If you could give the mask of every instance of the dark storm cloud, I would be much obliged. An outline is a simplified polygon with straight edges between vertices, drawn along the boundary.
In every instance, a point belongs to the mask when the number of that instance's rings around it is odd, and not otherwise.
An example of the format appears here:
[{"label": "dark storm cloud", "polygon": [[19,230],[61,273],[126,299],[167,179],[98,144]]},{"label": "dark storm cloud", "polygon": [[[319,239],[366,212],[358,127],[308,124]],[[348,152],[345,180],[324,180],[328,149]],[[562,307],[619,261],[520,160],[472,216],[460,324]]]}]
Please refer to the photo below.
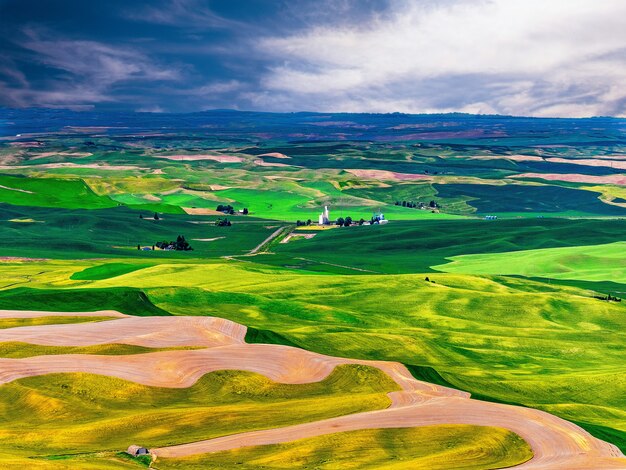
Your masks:
[{"label": "dark storm cloud", "polygon": [[73,0],[0,0],[0,105],[17,107],[34,106],[165,111],[194,111],[213,108],[255,109],[277,111],[313,110],[407,112],[463,111],[470,112],[572,116],[601,114],[624,115],[626,63],[623,45],[626,39],[619,20],[626,12],[621,0],[554,0],[548,4],[540,1],[398,0],[185,0],[88,2]]}]

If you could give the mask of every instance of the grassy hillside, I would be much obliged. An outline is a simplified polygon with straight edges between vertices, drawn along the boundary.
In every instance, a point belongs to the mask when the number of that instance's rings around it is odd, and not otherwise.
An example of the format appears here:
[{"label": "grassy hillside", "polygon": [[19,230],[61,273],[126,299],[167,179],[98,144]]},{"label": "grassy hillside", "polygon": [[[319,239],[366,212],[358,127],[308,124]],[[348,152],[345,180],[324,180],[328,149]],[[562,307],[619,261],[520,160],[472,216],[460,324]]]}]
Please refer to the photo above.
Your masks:
[{"label": "grassy hillside", "polygon": [[[108,317],[104,316],[98,317],[94,316],[90,317],[85,317],[77,316],[73,317],[69,316],[52,316],[47,316],[32,318],[0,318],[0,329],[33,326],[60,324],[69,324],[104,321],[113,319],[116,317]],[[4,345],[2,342],[0,345]]]},{"label": "grassy hillside", "polygon": [[[276,245],[273,250],[282,256],[264,258],[262,262],[286,266],[301,266],[307,270],[305,262],[299,258],[315,261],[321,261],[375,271],[381,273],[433,272],[433,267],[444,263],[452,256],[479,253],[502,253],[499,259],[505,260],[511,251],[556,247],[600,244],[621,241],[626,233],[626,220],[554,219],[530,219],[488,221],[480,220],[393,222],[386,225],[342,228],[318,233],[311,239]],[[539,276],[545,274],[540,267],[534,274],[530,268],[524,274]],[[478,271],[465,270],[466,273],[497,273],[486,268]]]},{"label": "grassy hillside", "polygon": [[[410,365],[431,367],[453,386],[490,398],[545,409],[575,421],[626,431],[625,396],[626,384],[620,371],[625,349],[626,305],[604,302],[593,298],[593,292],[570,287],[514,278],[491,278],[454,274],[429,274],[431,282],[426,282],[423,275],[326,275],[306,274],[248,263],[230,263],[163,265],[85,284],[61,298],[62,289],[51,289],[52,298],[59,298],[57,308],[81,291],[88,300],[91,291],[104,292],[120,284],[146,292],[150,300],[162,310],[176,314],[221,316],[264,331],[259,340],[285,341],[321,353],[358,358],[396,360]],[[66,285],[73,271],[69,264],[66,270],[56,268],[47,279],[40,277],[33,281],[37,298],[56,285]],[[8,300],[17,292],[3,291],[5,308],[15,307]],[[26,291],[22,290],[20,304],[26,301]],[[38,266],[26,266],[21,269],[36,270]],[[75,302],[73,308],[85,307]]]},{"label": "grassy hillside", "polygon": [[436,184],[435,188],[439,197],[444,199],[462,196],[469,198],[468,204],[476,208],[478,213],[482,214],[511,212],[516,213],[531,213],[535,214],[566,213],[570,215],[585,215],[626,216],[626,208],[603,203],[599,198],[599,193],[557,186],[543,185],[530,186],[526,185],[478,185],[456,184]]},{"label": "grassy hillside", "polygon": [[40,179],[0,175],[0,202],[16,205],[25,206],[71,208],[69,209],[80,208],[89,209],[113,207],[118,205],[108,197],[96,195],[82,180],[52,179],[44,178]]},{"label": "grassy hillside", "polygon": [[[0,142],[0,309],[67,311],[117,310],[130,315],[215,315],[248,325],[247,341],[288,344],[337,356],[402,361],[417,378],[468,390],[478,397],[540,408],[579,423],[594,434],[626,448],[626,384],[622,368],[626,354],[626,305],[594,299],[595,292],[617,294],[626,291],[626,267],[623,262],[626,205],[624,121],[604,118],[567,120],[458,115],[269,114],[220,111],[189,115],[76,113],[60,110],[5,110],[5,135]],[[387,406],[385,378],[347,368],[340,382],[284,387],[238,371],[210,374],[189,390],[157,389],[89,375],[42,376],[2,386],[0,400],[0,466],[40,468],[140,468],[139,464],[116,453],[131,443],[163,445],[244,430]],[[288,445],[222,453],[209,460],[167,461],[167,467],[255,465],[276,467],[282,460],[297,466],[332,468],[368,463],[379,468],[398,458],[398,468],[485,467],[510,466],[529,457],[526,449],[515,436],[493,428],[443,427],[434,429],[370,431],[326,437]],[[246,256],[283,225],[287,232],[297,219],[315,221],[323,206],[330,205],[331,217],[369,218],[380,209],[390,224],[308,231],[314,238],[270,242],[262,254]],[[60,348],[0,343],[0,356],[15,358],[58,353],[136,354],[146,349],[117,345],[82,348]],[[251,214],[231,216],[231,227],[215,226],[217,204],[248,208]],[[184,234],[194,251],[180,252],[136,249],[175,239]],[[402,203],[437,203],[440,212],[403,207]],[[7,321],[8,326],[44,323],[54,319]],[[499,221],[479,220],[485,214],[499,214]],[[359,382],[363,375],[375,385]]]},{"label": "grassy hillside", "polygon": [[531,250],[494,254],[482,254],[455,256],[450,258],[451,262],[432,267],[437,270],[448,272],[482,274],[503,274],[544,277],[544,278],[597,281],[609,281],[619,283],[626,283],[626,259],[624,255],[626,248],[626,242],[616,242],[616,243]]},{"label": "grassy hillside", "polygon": [[[218,227],[214,225],[215,217],[168,214],[161,214],[159,220],[153,220],[154,212],[132,210],[124,207],[98,210],[81,210],[47,209],[36,207],[22,207],[0,204],[0,238],[15,241],[3,247],[3,256],[50,258],[120,257],[140,257],[149,260],[179,258],[215,257],[247,253],[266,238],[276,229],[273,224],[264,222],[259,223],[244,217],[235,218],[232,227]],[[159,241],[174,241],[178,235],[184,235],[193,248],[193,252],[137,251],[137,244],[150,247]]]},{"label": "grassy hillside", "polygon": [[160,351],[183,349],[199,349],[192,347],[152,348],[134,345],[120,344],[108,344],[76,347],[72,346],[52,346],[38,345],[19,342],[0,342],[0,357],[5,358],[23,358],[44,355],[79,354],[114,355],[124,355],[139,354]]},{"label": "grassy hillside", "polygon": [[273,469],[294,468],[341,469],[423,469],[434,470],[487,468],[492,469],[505,468],[523,463],[532,457],[532,452],[526,443],[516,435],[504,429],[463,425],[443,425],[416,428],[398,429],[365,430],[340,433],[300,440],[286,444],[247,448],[182,459],[161,459],[157,462],[160,469],[231,469],[235,468],[252,469],[260,468]]},{"label": "grassy hillside", "polygon": [[118,379],[88,374],[56,374],[22,379],[2,386],[0,428],[0,453],[9,453],[16,447],[29,450],[32,456],[40,456],[82,452],[90,453],[126,449],[131,443],[154,447],[190,442],[234,433],[306,422],[358,412],[384,408],[391,404],[386,392],[397,390],[398,386],[379,370],[363,366],[339,366],[326,380],[312,384],[292,385],[276,383],[258,374],[238,371],[220,371],[207,374],[192,387],[180,389],[149,387]]},{"label": "grassy hillside", "polygon": [[[155,306],[141,290],[122,287],[118,287],[102,289],[36,289],[24,287],[20,287],[9,290],[0,290],[0,309],[4,309],[75,312],[105,310],[114,310],[131,315],[142,316],[156,316],[169,315],[169,313]],[[94,317],[85,317],[84,322]]]}]

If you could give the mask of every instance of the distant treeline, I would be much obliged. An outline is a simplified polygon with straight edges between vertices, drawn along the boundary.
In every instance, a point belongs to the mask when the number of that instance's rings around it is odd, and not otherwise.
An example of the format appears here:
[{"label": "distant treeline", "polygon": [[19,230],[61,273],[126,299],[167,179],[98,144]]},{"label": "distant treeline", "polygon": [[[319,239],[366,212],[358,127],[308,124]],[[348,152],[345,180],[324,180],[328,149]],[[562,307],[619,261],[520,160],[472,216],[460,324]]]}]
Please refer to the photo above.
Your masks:
[{"label": "distant treeline", "polygon": [[[412,201],[406,201],[402,200],[404,201],[396,201],[395,204],[396,206],[400,206],[404,207],[413,208],[423,209],[427,207],[426,203],[420,202],[416,203]],[[428,207],[433,208],[435,208],[439,207],[439,206],[436,201],[432,200],[428,203]]]},{"label": "distant treeline", "polygon": [[616,297],[609,294],[606,294],[608,295],[604,297],[602,296],[594,296],[594,298],[605,301],[621,302],[621,298]]},{"label": "distant treeline", "polygon": [[185,239],[185,237],[179,234],[176,241],[169,241],[171,242],[164,241],[160,241],[155,244],[158,248],[165,250],[185,251],[189,251],[194,250]]}]

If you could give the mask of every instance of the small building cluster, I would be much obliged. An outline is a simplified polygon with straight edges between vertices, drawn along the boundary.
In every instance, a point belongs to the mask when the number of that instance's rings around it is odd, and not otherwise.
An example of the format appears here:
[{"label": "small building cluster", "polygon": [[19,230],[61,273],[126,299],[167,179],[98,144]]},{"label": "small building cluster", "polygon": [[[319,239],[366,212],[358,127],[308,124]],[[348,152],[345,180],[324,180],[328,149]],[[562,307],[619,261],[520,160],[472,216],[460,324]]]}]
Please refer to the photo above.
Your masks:
[{"label": "small building cluster", "polygon": [[330,223],[329,215],[329,211],[327,206],[324,206],[324,210],[319,216],[318,221],[319,225],[329,225]]},{"label": "small building cluster", "polygon": [[493,215],[488,215],[484,217],[484,220],[497,220],[497,216]]},{"label": "small building cluster", "polygon": [[[337,220],[331,221],[328,206],[324,206],[324,211],[318,216],[318,225],[336,225],[343,226],[360,225],[358,226],[366,225],[385,224],[389,222],[381,211],[373,214],[371,219],[368,221],[361,219],[357,221],[348,216],[347,218],[339,217]],[[310,225],[310,220],[306,222],[307,223],[298,221],[297,225]]]}]

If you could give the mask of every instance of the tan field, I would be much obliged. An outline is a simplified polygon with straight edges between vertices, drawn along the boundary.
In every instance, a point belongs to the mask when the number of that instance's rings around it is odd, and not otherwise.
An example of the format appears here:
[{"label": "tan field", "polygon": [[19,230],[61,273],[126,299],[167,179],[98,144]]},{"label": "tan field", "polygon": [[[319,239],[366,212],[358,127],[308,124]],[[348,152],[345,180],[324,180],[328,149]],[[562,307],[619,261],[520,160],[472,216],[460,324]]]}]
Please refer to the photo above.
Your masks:
[{"label": "tan field", "polygon": [[399,173],[386,170],[376,170],[354,169],[347,169],[346,171],[360,178],[379,180],[389,180],[398,181],[411,180],[430,179],[430,175],[419,174]]},{"label": "tan field", "polygon": [[190,161],[203,160],[209,160],[218,162],[223,163],[236,163],[244,161],[242,157],[227,155],[183,155],[179,154],[177,155],[154,155],[154,157],[172,160],[186,160]]},{"label": "tan field", "polygon": [[259,158],[255,159],[253,163],[258,166],[269,167],[284,167],[293,166],[288,164],[269,162],[265,162],[263,159]]},{"label": "tan field", "polygon": [[276,152],[269,152],[271,153],[267,153],[258,155],[260,157],[268,156],[269,157],[285,159],[287,159],[292,158],[284,154]]},{"label": "tan field", "polygon": [[183,207],[183,209],[187,214],[194,215],[224,215],[224,213],[213,209],[203,208],[195,208]]}]

